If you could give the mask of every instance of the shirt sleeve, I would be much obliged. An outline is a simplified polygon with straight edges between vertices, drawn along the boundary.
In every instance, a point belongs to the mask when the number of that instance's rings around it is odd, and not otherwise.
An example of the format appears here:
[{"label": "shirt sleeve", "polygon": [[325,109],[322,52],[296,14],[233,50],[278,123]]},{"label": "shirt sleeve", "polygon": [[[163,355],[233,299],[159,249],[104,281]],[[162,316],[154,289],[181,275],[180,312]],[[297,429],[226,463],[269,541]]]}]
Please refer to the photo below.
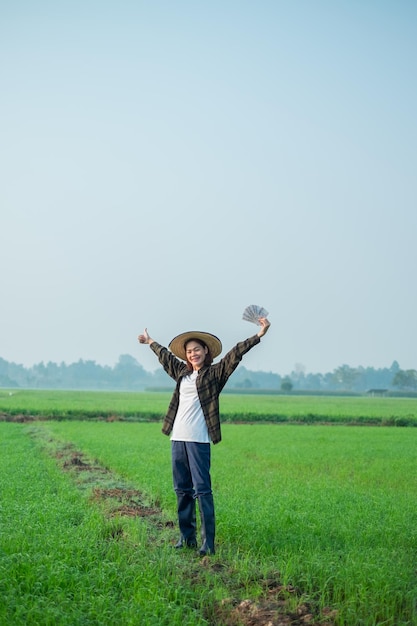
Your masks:
[{"label": "shirt sleeve", "polygon": [[159,361],[168,375],[172,378],[177,381],[181,374],[183,374],[186,367],[183,361],[174,356],[167,348],[161,345],[158,342],[154,341],[150,345],[150,347],[157,356]]},{"label": "shirt sleeve", "polygon": [[225,355],[217,365],[218,382],[220,390],[223,388],[231,374],[233,373],[241,361],[243,357],[251,348],[260,343],[260,338],[257,334],[237,344]]}]

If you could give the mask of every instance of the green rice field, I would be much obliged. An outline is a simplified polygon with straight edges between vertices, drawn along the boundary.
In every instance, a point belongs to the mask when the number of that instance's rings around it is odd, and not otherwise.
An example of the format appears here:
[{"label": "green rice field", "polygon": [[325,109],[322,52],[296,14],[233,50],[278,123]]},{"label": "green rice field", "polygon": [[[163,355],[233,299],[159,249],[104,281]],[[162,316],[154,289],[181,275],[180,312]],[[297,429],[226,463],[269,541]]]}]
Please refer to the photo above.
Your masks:
[{"label": "green rice field", "polygon": [[[221,409],[223,421],[321,423],[346,423],[409,426],[417,426],[417,399],[413,398],[369,397],[365,396],[352,397],[259,395],[243,395],[227,393],[221,396]],[[126,419],[156,420],[161,419],[165,412],[171,395],[169,392],[107,392],[59,391],[0,390],[0,413],[11,416],[42,416],[48,418],[75,418],[79,419],[116,417]]]},{"label": "green rice field", "polygon": [[[200,559],[191,551],[172,550],[177,537],[175,502],[171,476],[169,439],[161,434],[159,422],[144,420],[147,410],[154,416],[163,411],[169,394],[145,394],[140,420],[75,419],[76,413],[131,416],[141,394],[87,394],[60,392],[17,392],[13,397],[3,392],[0,397],[0,523],[0,625],[80,626],[89,625],[275,626],[284,625],[404,626],[417,624],[417,428],[370,427],[324,419],[322,423],[256,423],[255,402],[248,407],[248,396],[223,396],[224,415],[249,415],[248,423],[233,423],[232,417],[222,425],[223,441],[212,448],[212,476],[217,518],[217,552],[213,557]],[[307,398],[276,397],[260,397],[262,415],[274,414],[278,403],[289,418],[308,410],[328,416],[366,417],[402,418],[415,418],[415,400],[379,398],[353,398],[343,406],[342,398]],[[10,415],[44,415],[60,419],[8,421]]]}]

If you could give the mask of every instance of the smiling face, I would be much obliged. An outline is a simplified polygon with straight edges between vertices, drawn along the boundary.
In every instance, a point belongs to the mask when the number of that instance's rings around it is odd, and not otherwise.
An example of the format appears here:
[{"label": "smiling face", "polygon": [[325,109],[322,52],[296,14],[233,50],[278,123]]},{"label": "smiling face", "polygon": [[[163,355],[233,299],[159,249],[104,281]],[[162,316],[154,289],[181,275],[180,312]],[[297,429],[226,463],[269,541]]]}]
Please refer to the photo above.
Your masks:
[{"label": "smiling face", "polygon": [[187,360],[192,366],[194,370],[199,370],[204,364],[206,356],[208,353],[208,348],[205,346],[194,340],[191,340],[186,343],[185,348],[186,356]]}]

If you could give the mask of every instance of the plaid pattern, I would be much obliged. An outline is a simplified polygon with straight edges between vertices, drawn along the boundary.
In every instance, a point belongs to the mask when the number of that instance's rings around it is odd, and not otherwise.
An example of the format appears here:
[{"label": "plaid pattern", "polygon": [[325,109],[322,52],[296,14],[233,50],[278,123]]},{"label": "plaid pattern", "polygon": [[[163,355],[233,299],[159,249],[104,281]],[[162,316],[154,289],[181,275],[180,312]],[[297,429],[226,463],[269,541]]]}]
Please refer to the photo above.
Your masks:
[{"label": "plaid pattern", "polygon": [[[247,352],[261,341],[258,335],[254,336],[239,343],[226,354],[218,363],[202,367],[199,371],[196,383],[197,390],[211,441],[215,444],[221,441],[221,434],[219,408],[219,396],[227,381]],[[166,348],[154,341],[150,346],[158,358],[168,375],[174,379],[177,383],[163,423],[162,432],[167,435],[171,433],[179,404],[179,388],[182,377],[189,373],[186,364],[175,356]]]}]

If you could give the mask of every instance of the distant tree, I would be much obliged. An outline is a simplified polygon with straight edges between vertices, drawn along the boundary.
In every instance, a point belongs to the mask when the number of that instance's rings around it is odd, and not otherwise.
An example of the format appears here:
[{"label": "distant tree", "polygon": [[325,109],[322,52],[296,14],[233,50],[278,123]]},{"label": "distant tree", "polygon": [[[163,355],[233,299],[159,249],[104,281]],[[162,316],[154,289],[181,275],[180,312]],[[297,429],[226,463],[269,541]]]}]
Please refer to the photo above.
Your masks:
[{"label": "distant tree", "polygon": [[65,369],[66,379],[66,386],[71,388],[92,389],[100,388],[100,383],[102,371],[102,367],[92,360],[87,360],[79,359],[79,361],[71,364]]},{"label": "distant tree", "polygon": [[417,390],[417,371],[412,369],[408,370],[399,370],[395,375],[392,382],[393,385],[403,390]]},{"label": "distant tree", "polygon": [[120,388],[136,389],[146,384],[147,380],[147,374],[143,367],[138,362],[135,358],[130,355],[126,354],[120,356],[117,364],[114,369],[114,375],[115,381]]},{"label": "distant tree", "polygon": [[239,389],[248,389],[252,388],[252,380],[251,382],[250,378],[245,378],[244,380],[236,384],[236,388]]},{"label": "distant tree", "polygon": [[398,362],[395,359],[389,368],[391,372],[395,375],[401,369]]},{"label": "distant tree", "polygon": [[319,373],[310,373],[306,375],[304,383],[304,390],[320,390],[325,387],[324,376]]},{"label": "distant tree", "polygon": [[22,369],[22,366],[16,366],[15,364],[11,364],[4,359],[0,357],[0,387],[17,387],[20,385],[15,378],[14,374],[17,373],[13,370],[18,367]]},{"label": "distant tree", "polygon": [[281,390],[285,392],[291,392],[293,388],[293,383],[290,377],[289,376],[285,376],[287,377],[284,377],[281,383]]},{"label": "distant tree", "polygon": [[289,377],[293,385],[293,388],[298,389],[306,389],[307,384],[306,379],[306,367],[300,363],[296,363],[292,372]]},{"label": "distant tree", "polygon": [[[168,388],[174,387],[174,382],[161,367],[151,373],[146,371],[132,356],[126,354],[120,356],[115,366],[102,366],[91,360],[83,360],[67,365],[64,361],[59,364],[51,362],[46,363],[42,362],[27,368],[22,365],[7,361],[0,357],[0,387],[68,389],[105,389],[140,390],[150,386]],[[404,390],[417,390],[417,377],[416,370],[401,370],[397,361],[393,361],[392,366],[379,369],[359,366],[355,369],[344,364],[332,372],[324,373],[306,373],[304,365],[297,363],[292,372],[284,377],[273,372],[249,371],[241,364],[228,382],[230,388],[291,391],[296,390],[320,391],[324,392],[342,390],[361,392],[374,388],[382,388],[391,389],[395,387]]]},{"label": "distant tree", "polygon": [[168,375],[162,367],[160,367],[153,372],[150,376],[149,385],[154,387],[171,388],[175,387],[175,383],[173,379]]},{"label": "distant tree", "polygon": [[4,359],[0,357],[0,375],[7,375],[8,371],[9,363]]},{"label": "distant tree", "polygon": [[352,390],[357,380],[360,372],[356,369],[344,364],[334,370],[333,375],[334,379],[338,386],[342,389],[348,390]]}]

